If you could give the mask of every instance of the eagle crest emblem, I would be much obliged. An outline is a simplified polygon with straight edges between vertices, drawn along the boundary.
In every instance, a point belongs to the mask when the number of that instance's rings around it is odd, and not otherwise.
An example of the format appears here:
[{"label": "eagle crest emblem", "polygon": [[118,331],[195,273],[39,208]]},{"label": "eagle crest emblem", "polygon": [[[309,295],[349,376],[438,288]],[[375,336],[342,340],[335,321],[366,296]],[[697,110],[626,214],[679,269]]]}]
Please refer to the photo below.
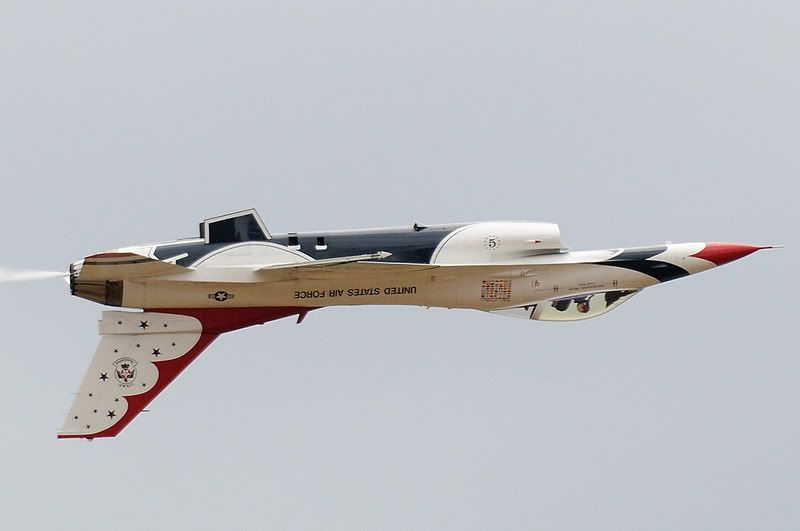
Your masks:
[{"label": "eagle crest emblem", "polygon": [[130,386],[136,377],[136,369],[137,361],[128,357],[123,357],[114,362],[116,380],[118,381],[121,386],[126,387]]}]

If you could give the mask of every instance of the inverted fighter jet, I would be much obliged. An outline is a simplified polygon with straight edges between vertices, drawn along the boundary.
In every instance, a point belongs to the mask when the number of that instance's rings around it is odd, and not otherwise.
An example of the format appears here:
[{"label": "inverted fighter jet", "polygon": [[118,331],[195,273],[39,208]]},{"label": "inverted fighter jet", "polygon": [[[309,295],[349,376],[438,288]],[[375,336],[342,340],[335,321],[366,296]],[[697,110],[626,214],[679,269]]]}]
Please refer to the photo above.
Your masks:
[{"label": "inverted fighter jet", "polygon": [[115,437],[220,334],[293,315],[299,324],[311,310],[331,306],[376,304],[475,309],[499,315],[542,321],[579,321],[601,315],[617,307],[647,287],[710,269],[769,247],[731,243],[683,243],[634,248],[568,252],[562,245],[558,226],[550,223],[501,221],[328,232],[271,234],[254,209],[203,220],[199,237],[124,248],[89,256],[70,265],[69,282],[72,295],[110,306],[144,311],[104,311],[99,326],[100,342],[58,438]]}]

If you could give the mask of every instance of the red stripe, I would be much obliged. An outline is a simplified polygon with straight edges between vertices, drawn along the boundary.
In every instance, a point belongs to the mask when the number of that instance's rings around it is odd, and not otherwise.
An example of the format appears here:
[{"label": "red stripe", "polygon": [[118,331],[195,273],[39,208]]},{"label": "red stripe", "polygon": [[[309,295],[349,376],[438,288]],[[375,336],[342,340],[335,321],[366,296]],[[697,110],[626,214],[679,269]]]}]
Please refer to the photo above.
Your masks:
[{"label": "red stripe", "polygon": [[173,308],[149,309],[145,311],[185,315],[197,318],[202,324],[204,333],[210,333],[219,334],[275,320],[292,315],[303,315],[316,308],[290,307],[254,307],[232,308]]},{"label": "red stripe", "polygon": [[745,244],[711,242],[705,244],[705,247],[699,252],[691,256],[704,259],[713,263],[718,266],[725,264],[744,257],[754,252],[766,248],[764,247]]}]

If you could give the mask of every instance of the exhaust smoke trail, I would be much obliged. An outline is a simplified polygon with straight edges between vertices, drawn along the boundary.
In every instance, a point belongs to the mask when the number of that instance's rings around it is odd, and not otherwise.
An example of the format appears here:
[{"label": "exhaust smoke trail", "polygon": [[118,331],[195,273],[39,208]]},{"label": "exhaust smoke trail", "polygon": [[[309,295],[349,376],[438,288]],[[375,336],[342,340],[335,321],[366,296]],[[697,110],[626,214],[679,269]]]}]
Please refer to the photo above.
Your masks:
[{"label": "exhaust smoke trail", "polygon": [[70,274],[62,272],[35,270],[19,270],[0,268],[0,282],[20,282],[40,280],[46,279],[67,277]]}]

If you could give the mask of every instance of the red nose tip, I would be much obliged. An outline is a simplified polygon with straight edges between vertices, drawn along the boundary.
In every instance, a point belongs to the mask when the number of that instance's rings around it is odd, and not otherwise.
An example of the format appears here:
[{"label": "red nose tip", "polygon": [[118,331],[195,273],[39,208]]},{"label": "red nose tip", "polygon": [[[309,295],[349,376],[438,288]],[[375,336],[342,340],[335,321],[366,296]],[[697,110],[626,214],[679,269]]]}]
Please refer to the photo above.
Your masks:
[{"label": "red nose tip", "polygon": [[769,248],[769,247],[735,243],[720,243],[713,242],[706,243],[704,249],[692,256],[710,261],[718,266],[728,263],[746,256],[758,250]]}]

